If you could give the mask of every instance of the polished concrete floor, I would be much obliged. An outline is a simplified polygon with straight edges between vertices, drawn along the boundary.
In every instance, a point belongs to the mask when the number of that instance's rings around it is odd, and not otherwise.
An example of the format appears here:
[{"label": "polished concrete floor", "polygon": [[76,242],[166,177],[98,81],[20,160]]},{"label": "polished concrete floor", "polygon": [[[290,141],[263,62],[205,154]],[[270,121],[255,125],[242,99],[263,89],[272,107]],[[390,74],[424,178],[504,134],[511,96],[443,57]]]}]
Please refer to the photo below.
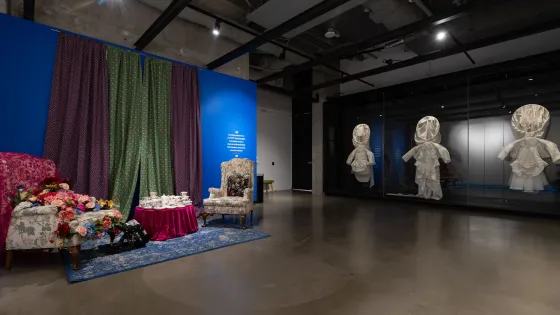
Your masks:
[{"label": "polished concrete floor", "polygon": [[259,205],[255,215],[256,229],[271,234],[270,238],[234,246],[77,284],[68,284],[58,254],[23,253],[17,256],[13,271],[0,271],[0,314],[151,314],[283,314],[296,315],[300,314],[459,315],[545,315],[560,314],[560,221],[492,214],[420,204],[317,196],[286,192],[277,192],[268,196],[264,205]]}]

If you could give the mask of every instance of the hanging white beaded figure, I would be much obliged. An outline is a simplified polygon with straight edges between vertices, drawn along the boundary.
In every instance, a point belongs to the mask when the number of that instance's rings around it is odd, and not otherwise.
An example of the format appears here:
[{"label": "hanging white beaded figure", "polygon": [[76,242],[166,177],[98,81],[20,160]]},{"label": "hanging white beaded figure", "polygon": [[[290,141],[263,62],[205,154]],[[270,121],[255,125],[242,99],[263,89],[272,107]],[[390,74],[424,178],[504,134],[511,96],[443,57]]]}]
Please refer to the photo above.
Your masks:
[{"label": "hanging white beaded figure", "polygon": [[449,152],[446,148],[439,144],[441,140],[439,120],[432,116],[427,116],[418,121],[414,138],[417,145],[405,154],[402,158],[406,163],[413,156],[417,162],[415,162],[416,170],[415,181],[418,186],[418,197],[422,197],[426,199],[430,199],[440,200],[443,196],[440,180],[439,159],[442,159],[446,164],[451,161]]},{"label": "hanging white beaded figure", "polygon": [[352,141],[355,148],[350,154],[346,163],[352,167],[352,172],[358,181],[364,183],[370,182],[369,187],[374,186],[373,166],[375,163],[374,155],[370,148],[369,139],[370,141],[370,128],[365,124],[359,124],[354,128]]},{"label": "hanging white beaded figure", "polygon": [[542,159],[550,157],[553,163],[560,163],[560,153],[556,144],[550,141],[542,139],[549,125],[550,115],[547,109],[541,105],[533,104],[528,104],[517,109],[512,116],[511,122],[513,134],[517,140],[504,147],[499,154],[498,158],[505,160],[509,154],[513,161],[510,165],[512,169],[512,173],[509,181],[510,189],[515,190],[521,190],[525,192],[537,192],[543,190],[548,183],[543,172],[548,163]]}]

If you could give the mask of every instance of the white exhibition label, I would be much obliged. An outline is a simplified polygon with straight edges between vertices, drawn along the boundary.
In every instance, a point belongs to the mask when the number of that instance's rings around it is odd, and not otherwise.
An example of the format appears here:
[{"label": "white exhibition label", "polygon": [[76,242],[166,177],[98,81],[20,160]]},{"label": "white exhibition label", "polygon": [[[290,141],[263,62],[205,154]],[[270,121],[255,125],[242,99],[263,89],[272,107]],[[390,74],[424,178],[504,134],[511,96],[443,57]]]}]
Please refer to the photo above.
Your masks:
[{"label": "white exhibition label", "polygon": [[239,133],[238,131],[233,132],[235,133],[231,133],[227,135],[227,149],[234,154],[235,154],[235,158],[239,156],[239,154],[243,153],[245,149],[245,141],[246,139],[244,135]]}]

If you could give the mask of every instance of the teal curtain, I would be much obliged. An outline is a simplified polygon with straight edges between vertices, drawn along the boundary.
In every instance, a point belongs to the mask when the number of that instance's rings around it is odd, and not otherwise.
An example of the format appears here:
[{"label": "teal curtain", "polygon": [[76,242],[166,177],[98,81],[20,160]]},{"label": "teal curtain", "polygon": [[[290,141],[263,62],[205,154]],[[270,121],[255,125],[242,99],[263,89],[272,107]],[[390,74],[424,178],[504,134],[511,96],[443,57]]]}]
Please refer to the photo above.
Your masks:
[{"label": "teal curtain", "polygon": [[140,152],[145,121],[143,119],[146,115],[144,108],[142,73],[139,54],[112,46],[107,46],[107,58],[109,74],[110,140],[110,163],[109,194],[111,199],[120,199],[120,209],[126,221],[132,206],[132,201],[137,181],[141,155]]},{"label": "teal curtain", "polygon": [[142,99],[144,111],[144,115],[142,121],[142,143],[140,152],[141,156],[140,177],[140,196],[148,196],[150,191],[156,192],[160,195],[164,194],[169,195],[174,194],[174,183],[172,153],[171,149],[172,145],[171,134],[170,109],[170,97],[172,64],[164,60],[147,57],[144,64],[144,71],[143,90],[144,94]]}]

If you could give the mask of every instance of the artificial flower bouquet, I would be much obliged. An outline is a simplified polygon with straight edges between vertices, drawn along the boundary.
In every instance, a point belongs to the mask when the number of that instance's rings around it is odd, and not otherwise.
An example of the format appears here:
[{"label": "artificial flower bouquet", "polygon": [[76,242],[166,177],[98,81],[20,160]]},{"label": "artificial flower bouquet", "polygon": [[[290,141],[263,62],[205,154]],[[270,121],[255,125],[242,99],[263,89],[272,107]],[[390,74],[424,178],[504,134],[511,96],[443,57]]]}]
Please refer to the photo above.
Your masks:
[{"label": "artificial flower bouquet", "polygon": [[[118,235],[120,225],[123,218],[121,213],[117,210],[114,210],[115,204],[113,200],[106,200],[99,199],[86,195],[74,193],[67,182],[60,182],[53,178],[48,178],[41,182],[39,189],[26,189],[21,185],[16,186],[16,194],[11,197],[15,207],[20,203],[26,201],[30,202],[32,207],[49,205],[57,207],[59,222],[54,233],[60,240],[69,239],[76,235],[89,238],[97,238],[102,236],[108,231],[114,232]],[[95,216],[88,220],[78,220],[80,215],[90,211],[97,212],[101,210],[109,210],[101,216]]]},{"label": "artificial flower bouquet", "polygon": [[76,235],[90,239],[94,239],[102,237],[108,232],[112,233],[116,235],[120,233],[121,222],[123,218],[121,213],[117,210],[108,210],[103,216],[96,218],[92,221],[88,220],[84,221],[77,220],[75,217],[71,217],[60,219],[58,226],[54,233],[59,239],[69,239]]}]

